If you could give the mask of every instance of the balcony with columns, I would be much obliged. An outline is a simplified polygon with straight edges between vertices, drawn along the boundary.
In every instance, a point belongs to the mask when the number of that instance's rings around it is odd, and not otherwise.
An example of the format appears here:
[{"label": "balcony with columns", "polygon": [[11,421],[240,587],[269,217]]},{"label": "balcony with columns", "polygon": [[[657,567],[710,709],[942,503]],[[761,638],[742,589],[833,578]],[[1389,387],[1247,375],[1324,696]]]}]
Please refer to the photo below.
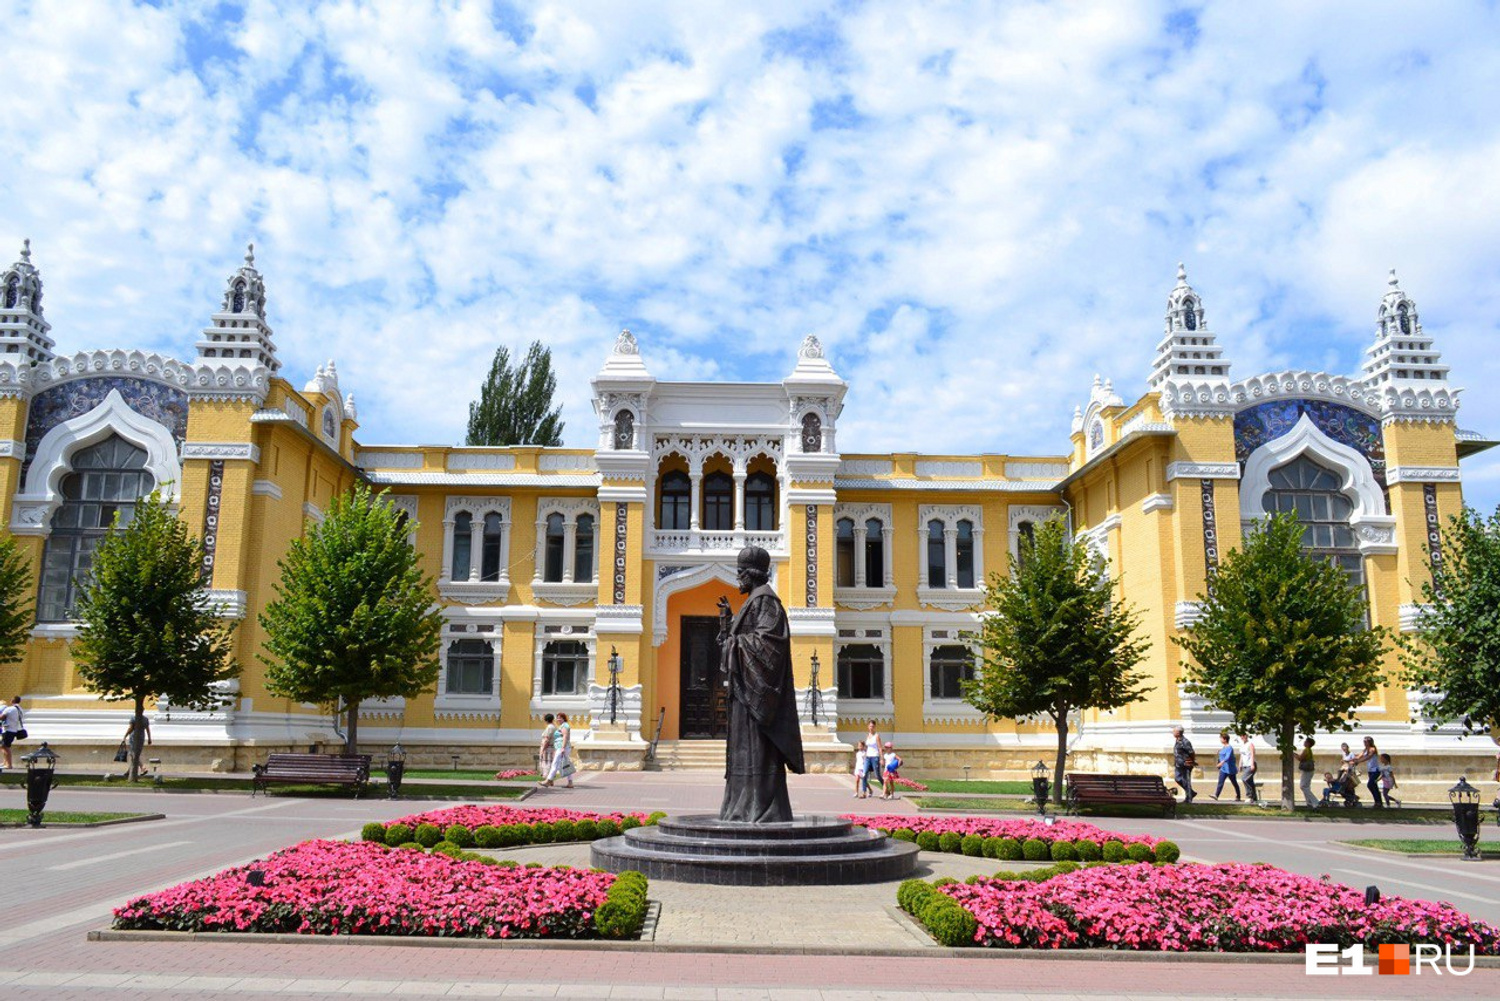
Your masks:
[{"label": "balcony with columns", "polygon": [[690,556],[721,557],[734,554],[747,545],[756,545],[776,556],[787,556],[786,513],[780,502],[775,460],[762,452],[752,456],[740,452],[729,457],[717,451],[711,455],[692,454],[686,457],[676,453],[664,457],[659,467],[655,524],[647,532],[647,557]]}]

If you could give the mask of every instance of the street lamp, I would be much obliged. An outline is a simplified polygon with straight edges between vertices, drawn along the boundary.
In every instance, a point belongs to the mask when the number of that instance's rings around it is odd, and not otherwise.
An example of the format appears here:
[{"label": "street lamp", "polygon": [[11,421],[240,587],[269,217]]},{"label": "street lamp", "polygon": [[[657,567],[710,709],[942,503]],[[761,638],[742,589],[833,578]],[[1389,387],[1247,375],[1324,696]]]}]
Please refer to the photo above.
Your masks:
[{"label": "street lamp", "polygon": [[619,675],[623,667],[622,659],[612,644],[608,665],[610,676],[610,683],[608,692],[609,722],[612,726],[617,723],[620,696],[619,681]]},{"label": "street lamp", "polygon": [[398,741],[390,750],[386,766],[386,773],[388,781],[388,794],[390,799],[398,799],[404,774],[404,770],[407,753]]},{"label": "street lamp", "polygon": [[1046,816],[1046,804],[1050,791],[1050,785],[1047,766],[1040,760],[1031,768],[1033,790],[1038,808],[1042,816]]},{"label": "street lamp", "polygon": [[22,760],[26,763],[26,782],[28,815],[27,824],[34,828],[42,827],[42,816],[45,809],[50,791],[55,783],[55,771],[58,757],[44,740],[39,749],[33,753],[23,756]]},{"label": "street lamp", "polygon": [[808,705],[811,725],[818,726],[818,715],[821,708],[821,696],[819,676],[820,670],[820,663],[818,655],[815,650],[811,655],[810,670],[810,677],[808,697]]},{"label": "street lamp", "polygon": [[1482,858],[1478,847],[1481,818],[1479,807],[1480,793],[1478,789],[1468,784],[1465,776],[1461,777],[1458,783],[1448,791],[1448,797],[1453,809],[1454,821],[1459,837],[1464,849],[1462,859],[1476,862]]}]

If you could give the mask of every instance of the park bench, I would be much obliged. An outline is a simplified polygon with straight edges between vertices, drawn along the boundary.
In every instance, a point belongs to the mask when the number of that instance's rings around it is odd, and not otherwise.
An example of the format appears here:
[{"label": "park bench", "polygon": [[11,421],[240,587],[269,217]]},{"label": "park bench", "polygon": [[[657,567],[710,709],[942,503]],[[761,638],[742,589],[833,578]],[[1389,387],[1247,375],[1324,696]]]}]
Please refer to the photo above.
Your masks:
[{"label": "park bench", "polygon": [[357,796],[369,781],[371,755],[303,753],[284,753],[270,753],[266,762],[253,767],[252,793],[265,790],[270,783],[297,784],[341,785],[354,787]]},{"label": "park bench", "polygon": [[1076,813],[1083,807],[1111,805],[1141,805],[1162,807],[1164,816],[1175,816],[1176,801],[1160,776],[1142,775],[1125,775],[1094,773],[1068,773],[1066,777],[1068,786],[1067,797],[1069,813]]}]

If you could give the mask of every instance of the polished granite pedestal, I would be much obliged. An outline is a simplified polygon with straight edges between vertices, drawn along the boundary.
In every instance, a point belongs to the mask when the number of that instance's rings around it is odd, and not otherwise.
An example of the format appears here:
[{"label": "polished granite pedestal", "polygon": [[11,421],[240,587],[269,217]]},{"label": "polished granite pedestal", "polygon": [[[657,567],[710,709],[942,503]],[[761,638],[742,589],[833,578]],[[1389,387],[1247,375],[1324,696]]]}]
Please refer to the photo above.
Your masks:
[{"label": "polished granite pedestal", "polygon": [[915,869],[918,847],[832,816],[805,815],[788,823],[754,824],[722,821],[712,814],[664,818],[657,826],[644,826],[628,830],[622,836],[598,840],[591,845],[593,866],[611,871],[638,870],[651,879],[724,885],[762,886],[869,883],[907,878]]}]

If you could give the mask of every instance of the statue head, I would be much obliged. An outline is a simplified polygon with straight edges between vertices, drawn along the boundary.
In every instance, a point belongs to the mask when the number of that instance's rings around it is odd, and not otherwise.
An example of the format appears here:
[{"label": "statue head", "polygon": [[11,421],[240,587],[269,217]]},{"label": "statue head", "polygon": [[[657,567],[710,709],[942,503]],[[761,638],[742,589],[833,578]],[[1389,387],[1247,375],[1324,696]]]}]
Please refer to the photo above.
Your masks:
[{"label": "statue head", "polygon": [[770,555],[765,549],[752,545],[742,549],[738,555],[737,564],[739,586],[741,593],[748,593],[756,587],[768,583],[770,573]]}]

